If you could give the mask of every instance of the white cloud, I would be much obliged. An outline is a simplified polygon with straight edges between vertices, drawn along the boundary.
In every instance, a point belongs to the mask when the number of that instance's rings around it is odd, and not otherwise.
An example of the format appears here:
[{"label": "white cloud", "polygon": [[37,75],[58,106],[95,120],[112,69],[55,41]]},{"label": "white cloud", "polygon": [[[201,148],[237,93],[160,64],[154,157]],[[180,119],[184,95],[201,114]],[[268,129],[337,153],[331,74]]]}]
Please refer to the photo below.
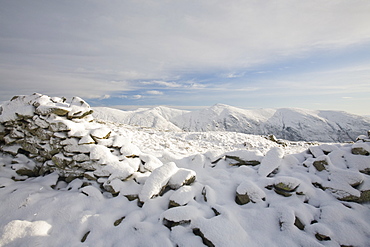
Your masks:
[{"label": "white cloud", "polygon": [[135,99],[140,99],[144,96],[140,95],[134,95],[130,98]]},{"label": "white cloud", "polygon": [[177,88],[182,87],[182,85],[176,82],[172,82],[162,81],[155,80],[151,81],[146,81],[140,82],[140,84],[145,85],[155,85],[162,86],[170,88]]},{"label": "white cloud", "polygon": [[108,99],[112,96],[105,94],[107,95],[100,96],[102,97],[98,98],[102,100],[103,99]]},{"label": "white cloud", "polygon": [[150,90],[145,92],[147,93],[145,94],[156,95],[163,95],[163,92],[155,90]]},{"label": "white cloud", "polygon": [[0,82],[2,90],[0,92],[0,97],[4,100],[9,100],[13,95],[20,94],[30,94],[37,92],[53,96],[61,96],[70,97],[77,96],[88,99],[93,98],[109,98],[110,92],[117,90],[120,91],[128,91],[133,90],[128,82],[119,82],[119,83],[92,78],[88,78],[74,75],[33,68],[33,69],[21,66],[17,67],[12,66],[8,66],[4,68],[0,68],[1,82]]}]

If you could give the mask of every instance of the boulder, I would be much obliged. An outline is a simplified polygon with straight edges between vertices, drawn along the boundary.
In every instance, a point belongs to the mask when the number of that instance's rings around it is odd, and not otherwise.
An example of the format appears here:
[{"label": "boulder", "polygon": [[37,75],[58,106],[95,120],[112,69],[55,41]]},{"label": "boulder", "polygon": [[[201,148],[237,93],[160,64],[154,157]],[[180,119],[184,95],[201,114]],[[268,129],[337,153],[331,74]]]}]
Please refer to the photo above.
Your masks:
[{"label": "boulder", "polygon": [[291,196],[293,192],[297,189],[301,182],[297,179],[293,177],[279,177],[275,179],[273,186],[274,186],[274,190],[276,193],[281,195],[287,197]]},{"label": "boulder", "polygon": [[370,152],[370,145],[368,143],[364,143],[358,142],[352,145],[352,149],[351,150],[352,154],[358,155],[362,155],[369,156]]},{"label": "boulder", "polygon": [[182,206],[184,207],[179,207],[171,208],[165,211],[162,216],[162,220],[164,225],[170,229],[175,226],[182,225],[187,225],[191,222],[192,218],[196,216],[197,208],[196,208],[192,206]]},{"label": "boulder", "polygon": [[83,118],[88,115],[92,114],[93,112],[89,105],[82,99],[78,97],[73,97],[73,98],[69,106],[70,108],[70,110],[67,115],[68,119],[79,118]]},{"label": "boulder", "polygon": [[102,127],[104,128],[101,128],[95,129],[90,132],[91,137],[97,139],[108,139],[111,134],[112,133],[110,129],[108,128]]},{"label": "boulder", "polygon": [[64,168],[70,165],[73,161],[73,159],[65,156],[63,155],[65,154],[59,153],[57,154],[52,157],[52,161],[54,162],[56,166],[63,169]]},{"label": "boulder", "polygon": [[55,114],[59,116],[63,116],[67,115],[68,112],[69,114],[70,109],[66,107],[62,107],[53,105],[41,105],[36,108],[35,113],[39,115],[46,116],[50,114]]},{"label": "boulder", "polygon": [[236,193],[235,202],[240,205],[243,205],[248,203],[251,202],[255,203],[258,202],[265,200],[266,195],[264,191],[255,184],[253,182],[247,181],[243,181],[237,188]]},{"label": "boulder", "polygon": [[177,172],[171,177],[168,184],[173,189],[177,189],[184,185],[188,185],[192,184],[195,180],[196,179],[196,175],[195,171],[188,169],[183,168],[179,168]]},{"label": "boulder", "polygon": [[170,179],[178,170],[177,166],[174,162],[170,162],[155,169],[147,179],[144,184],[139,196],[140,201],[144,203],[148,200],[158,195],[167,184]]},{"label": "boulder", "polygon": [[191,186],[187,186],[185,185],[174,192],[170,197],[169,208],[173,207],[182,206],[183,206],[189,203],[194,198],[195,194],[193,189]]},{"label": "boulder", "polygon": [[57,121],[55,122],[51,122],[50,125],[50,130],[54,132],[61,132],[70,131],[71,129],[71,128],[68,124],[68,122],[64,121]]},{"label": "boulder", "polygon": [[320,155],[322,156],[317,157],[315,161],[313,162],[313,166],[315,167],[317,171],[320,171],[327,170],[329,165],[329,157],[325,155]]}]

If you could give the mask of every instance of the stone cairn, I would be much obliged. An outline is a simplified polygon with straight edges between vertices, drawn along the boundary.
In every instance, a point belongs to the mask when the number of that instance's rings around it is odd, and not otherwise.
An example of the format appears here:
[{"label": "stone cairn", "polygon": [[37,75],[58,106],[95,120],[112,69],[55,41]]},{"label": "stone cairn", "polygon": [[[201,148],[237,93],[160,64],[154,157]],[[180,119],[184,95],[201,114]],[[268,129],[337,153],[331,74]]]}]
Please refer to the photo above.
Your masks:
[{"label": "stone cairn", "polygon": [[42,176],[52,173],[58,173],[59,179],[68,183],[77,178],[81,178],[85,181],[97,183],[102,191],[117,195],[123,187],[127,188],[122,194],[132,200],[139,198],[139,205],[168,189],[175,189],[191,183],[195,180],[195,172],[191,170],[177,167],[175,163],[163,164],[157,157],[142,152],[126,137],[114,132],[105,125],[95,122],[92,116],[92,109],[84,100],[75,96],[70,103],[66,103],[66,98],[52,97],[36,93],[29,96],[15,96],[8,102],[2,105],[0,109],[0,151],[13,156],[12,167],[20,177],[15,180],[29,177]]}]

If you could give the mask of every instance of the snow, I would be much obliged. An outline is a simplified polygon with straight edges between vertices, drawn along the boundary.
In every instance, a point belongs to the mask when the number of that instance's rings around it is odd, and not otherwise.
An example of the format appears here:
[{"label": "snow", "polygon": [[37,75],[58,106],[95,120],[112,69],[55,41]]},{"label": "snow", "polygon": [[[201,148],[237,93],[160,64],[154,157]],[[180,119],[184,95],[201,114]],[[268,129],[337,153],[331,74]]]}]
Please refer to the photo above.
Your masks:
[{"label": "snow", "polygon": [[15,244],[19,243],[20,244],[25,241],[31,237],[40,236],[47,236],[48,231],[51,229],[51,225],[45,221],[37,221],[33,222],[17,220],[13,220],[6,225],[3,230],[4,233],[0,239],[0,245],[2,246],[10,243]]},{"label": "snow", "polygon": [[[0,246],[66,246],[128,246],[203,246],[210,243],[216,246],[367,246],[370,241],[370,203],[361,201],[364,195],[370,191],[370,155],[352,153],[353,148],[367,149],[369,145],[364,136],[355,143],[338,143],[332,144],[284,141],[282,145],[262,136],[223,131],[185,132],[175,128],[170,131],[149,127],[150,116],[146,128],[118,123],[103,123],[86,118],[66,120],[58,115],[31,118],[42,128],[62,120],[71,128],[68,132],[54,132],[52,136],[60,136],[62,140],[52,139],[51,143],[38,143],[29,136],[30,141],[47,149],[58,142],[62,148],[52,156],[62,162],[80,162],[88,167],[81,177],[68,181],[57,171],[35,177],[17,174],[16,170],[26,167],[31,169],[37,165],[52,165],[50,160],[40,164],[28,152],[18,153],[21,145],[1,145],[0,160]],[[50,103],[46,97],[38,95],[13,100],[0,116],[3,120],[12,121],[17,118],[18,107],[35,100],[41,105]],[[255,111],[249,112],[250,125],[280,120],[276,110],[267,110],[256,116]],[[79,98],[74,99],[75,107],[71,107],[59,98],[55,98],[56,105],[73,109],[74,115],[80,117],[89,107],[83,104]],[[244,123],[239,114],[245,110],[231,109],[223,104],[212,107],[214,116],[231,114]],[[184,111],[174,112],[166,108],[151,110],[165,119],[183,118],[189,113]],[[318,112],[288,109],[279,113],[305,116],[311,125]],[[315,120],[320,127],[330,116],[331,122],[338,115],[327,112]],[[247,194],[252,202],[240,205],[235,202],[236,194]],[[313,162],[323,162],[325,169],[318,171]],[[235,159],[260,162],[260,164],[248,165]],[[296,121],[291,118],[283,121],[292,124]],[[302,230],[297,225],[298,219],[303,224]],[[319,240],[317,236],[326,237],[331,240]],[[147,110],[141,109],[141,115],[145,115]],[[172,226],[166,225],[166,221],[171,221]],[[90,144],[91,139],[99,143]],[[30,111],[21,113],[32,115]],[[97,141],[90,134],[96,135]]]},{"label": "snow", "polygon": [[266,196],[265,192],[253,183],[247,180],[245,181],[244,181],[237,187],[236,192],[241,195],[243,194],[247,194],[249,198],[252,202],[259,202],[263,200]]},{"label": "snow", "polygon": [[159,193],[162,189],[167,183],[170,179],[172,175],[176,173],[178,169],[175,163],[174,162],[170,162],[154,170],[153,171],[146,181],[139,195],[139,199],[143,202],[144,202],[159,194]]},{"label": "snow", "polygon": [[262,176],[266,176],[268,175],[280,166],[281,160],[282,159],[284,155],[284,151],[282,148],[276,147],[271,149],[266,153],[266,154],[264,158],[263,158],[259,168],[258,173]]},{"label": "snow", "polygon": [[165,130],[177,131],[182,130],[194,132],[223,131],[227,131],[261,135],[275,135],[277,138],[294,141],[309,141],[336,142],[355,141],[357,136],[362,135],[370,128],[370,119],[365,117],[355,115],[340,111],[318,111],[303,109],[292,108],[272,109],[256,109],[250,110],[242,109],[222,104],[217,104],[208,108],[197,111],[183,111],[166,107],[158,107],[150,109],[139,109],[135,111],[121,111],[116,109],[104,108],[94,108],[93,116],[104,121],[126,124],[134,126],[149,127]]}]

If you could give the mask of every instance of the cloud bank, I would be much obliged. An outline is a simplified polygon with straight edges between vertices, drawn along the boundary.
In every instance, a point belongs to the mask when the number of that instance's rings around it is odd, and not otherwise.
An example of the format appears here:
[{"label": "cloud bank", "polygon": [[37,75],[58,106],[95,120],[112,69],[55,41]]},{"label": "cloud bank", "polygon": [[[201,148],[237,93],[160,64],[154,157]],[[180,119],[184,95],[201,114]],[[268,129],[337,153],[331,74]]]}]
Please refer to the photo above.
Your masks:
[{"label": "cloud bank", "polygon": [[[32,1],[18,0],[2,2],[0,10],[0,49],[1,100],[5,100],[15,94],[37,91],[50,94],[79,95],[86,98],[107,99],[106,95],[132,94],[132,99],[143,99],[134,95],[147,94],[164,98],[164,94],[176,98],[176,93],[184,93],[196,90],[236,89],[272,88],[277,82],[267,76],[273,74],[279,80],[288,80],[292,88],[299,88],[307,82],[313,83],[307,76],[309,72],[300,73],[285,69],[287,74],[276,73],[271,73],[271,66],[297,61],[325,53],[337,53],[370,45],[370,2],[362,0],[344,1],[323,1],[319,0],[305,1],[286,0],[276,1],[237,0],[223,1],[219,0],[183,1],[110,0],[106,1],[88,0],[63,2],[40,0]],[[324,76],[333,72],[318,70],[319,64],[311,77],[326,80],[316,83],[335,85],[331,79]],[[346,64],[342,64],[339,68],[368,65],[363,61],[354,58]],[[352,83],[364,84],[364,77],[360,79]],[[256,77],[257,71],[264,77]],[[354,74],[350,72],[343,77]],[[214,98],[220,97],[215,93]]]}]

